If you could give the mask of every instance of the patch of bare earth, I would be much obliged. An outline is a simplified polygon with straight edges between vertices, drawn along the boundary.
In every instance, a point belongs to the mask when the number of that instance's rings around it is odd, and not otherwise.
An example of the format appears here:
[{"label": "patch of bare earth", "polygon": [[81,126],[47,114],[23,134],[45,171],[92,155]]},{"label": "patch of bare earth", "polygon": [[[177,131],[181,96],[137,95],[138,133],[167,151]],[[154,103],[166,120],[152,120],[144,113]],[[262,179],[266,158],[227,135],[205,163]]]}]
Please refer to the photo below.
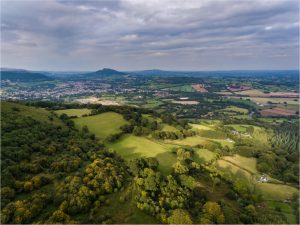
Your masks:
[{"label": "patch of bare earth", "polygon": [[287,116],[296,115],[296,111],[294,110],[288,109],[277,107],[270,109],[265,109],[260,112],[262,116]]},{"label": "patch of bare earth", "polygon": [[209,92],[208,91],[205,87],[204,84],[194,84],[193,83],[192,88],[198,92],[205,93]]},{"label": "patch of bare earth", "polygon": [[196,105],[200,103],[197,101],[172,101],[172,103],[186,105]]}]

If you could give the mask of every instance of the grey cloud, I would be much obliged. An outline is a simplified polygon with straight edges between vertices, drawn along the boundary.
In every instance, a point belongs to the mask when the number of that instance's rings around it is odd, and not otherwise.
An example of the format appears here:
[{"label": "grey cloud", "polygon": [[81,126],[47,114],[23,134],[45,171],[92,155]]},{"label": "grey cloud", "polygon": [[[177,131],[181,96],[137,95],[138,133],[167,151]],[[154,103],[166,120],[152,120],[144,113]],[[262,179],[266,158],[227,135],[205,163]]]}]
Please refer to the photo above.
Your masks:
[{"label": "grey cloud", "polygon": [[1,4],[1,36],[2,66],[9,67],[21,67],[37,69],[71,70],[78,69],[97,69],[101,67],[111,67],[119,69],[167,68],[172,69],[260,69],[273,69],[298,68],[299,33],[298,2],[293,0],[189,0],[185,1],[173,0],[144,0],[78,1],[62,0],[54,1],[26,0],[22,1],[14,0],[4,0]]}]

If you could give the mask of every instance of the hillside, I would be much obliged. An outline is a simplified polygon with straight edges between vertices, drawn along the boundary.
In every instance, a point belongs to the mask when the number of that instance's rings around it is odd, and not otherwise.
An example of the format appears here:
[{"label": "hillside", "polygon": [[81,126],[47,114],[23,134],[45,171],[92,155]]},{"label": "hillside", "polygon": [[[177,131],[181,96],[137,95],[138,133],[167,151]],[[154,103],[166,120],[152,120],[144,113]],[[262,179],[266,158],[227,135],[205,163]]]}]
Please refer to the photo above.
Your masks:
[{"label": "hillside", "polygon": [[112,76],[120,76],[125,75],[127,74],[116,70],[115,70],[107,68],[102,68],[104,69],[93,72],[80,75],[87,78],[95,78],[99,77],[97,78]]},{"label": "hillside", "polygon": [[28,71],[24,70],[1,70],[1,80],[9,80],[15,82],[17,81],[22,82],[27,82],[44,81],[48,81],[53,80],[52,78],[45,75],[41,73]]},{"label": "hillside", "polygon": [[[264,172],[268,178],[268,183],[260,182],[262,164],[269,163],[264,157],[270,157],[267,135],[271,132],[262,127],[245,124],[232,124],[222,125],[221,121],[208,121],[204,120],[192,123],[177,119],[175,115],[158,114],[146,109],[124,106],[80,105],[74,104],[75,108],[66,108],[70,105],[41,102],[31,103],[37,107],[7,102],[2,102],[1,186],[2,223],[79,223],[83,224],[149,223],[153,224],[164,223],[206,223],[297,223],[296,210],[297,204],[296,199],[298,190],[294,185],[285,183],[271,176],[272,171]],[[283,139],[287,134],[277,130],[273,135],[280,135]],[[259,157],[249,153],[260,148]],[[235,132],[242,134],[249,132],[248,136],[238,137]],[[295,146],[288,146],[293,151]],[[291,168],[285,167],[286,172]]]}]

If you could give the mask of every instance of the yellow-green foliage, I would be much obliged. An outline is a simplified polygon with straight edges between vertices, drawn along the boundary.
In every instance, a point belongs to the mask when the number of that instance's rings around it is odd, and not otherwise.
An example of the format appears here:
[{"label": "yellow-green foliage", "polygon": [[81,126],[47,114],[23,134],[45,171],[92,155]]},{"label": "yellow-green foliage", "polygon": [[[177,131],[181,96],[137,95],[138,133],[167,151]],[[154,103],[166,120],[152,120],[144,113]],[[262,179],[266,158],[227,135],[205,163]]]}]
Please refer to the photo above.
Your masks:
[{"label": "yellow-green foliage", "polygon": [[87,126],[90,132],[95,134],[97,137],[105,139],[106,138],[110,135],[113,134],[120,132],[120,127],[126,124],[127,123],[121,115],[117,113],[113,112],[106,112],[108,113],[104,113],[97,115],[91,116],[78,118],[74,119],[75,125],[76,128],[82,129],[83,126]]},{"label": "yellow-green foliage", "polygon": [[14,113],[19,115],[20,116],[32,117],[32,118],[41,122],[45,122],[52,123],[56,125],[63,125],[63,124],[59,119],[54,116],[51,115],[50,111],[46,110],[47,109],[31,107],[20,104],[9,102],[3,102],[2,100],[1,105],[1,113],[6,114],[10,114]]}]

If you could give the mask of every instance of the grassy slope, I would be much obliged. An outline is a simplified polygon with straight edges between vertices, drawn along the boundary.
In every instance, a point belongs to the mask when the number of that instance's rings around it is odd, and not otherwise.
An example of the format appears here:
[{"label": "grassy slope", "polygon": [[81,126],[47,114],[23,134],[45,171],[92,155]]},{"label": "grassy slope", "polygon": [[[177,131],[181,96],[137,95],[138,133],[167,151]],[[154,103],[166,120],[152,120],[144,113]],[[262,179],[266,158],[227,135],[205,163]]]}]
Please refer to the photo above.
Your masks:
[{"label": "grassy slope", "polygon": [[75,116],[80,117],[86,114],[88,114],[92,111],[89,109],[67,109],[65,110],[56,110],[55,113],[59,114],[57,115],[65,114],[69,116]]},{"label": "grassy slope", "polygon": [[204,130],[213,130],[213,126],[212,125],[208,125],[196,124],[190,124],[191,127],[192,125],[192,129],[197,131]]},{"label": "grassy slope", "polygon": [[[2,100],[1,105],[1,111],[2,113],[19,112],[17,113],[24,116],[28,116],[33,118],[36,120],[43,122],[53,123],[55,125],[60,125],[64,126],[64,124],[58,119],[54,117],[53,116],[53,120],[50,120],[49,117],[51,115],[50,111],[45,110],[47,109],[31,107],[19,104],[8,102],[3,102]],[[20,111],[15,111],[14,109],[18,109]]]},{"label": "grassy slope", "polygon": [[196,157],[194,157],[195,162],[199,163],[203,163],[208,162],[214,159],[215,159],[216,155],[215,153],[209,150],[205,149],[197,149],[195,152]]},{"label": "grassy slope", "polygon": [[222,146],[227,146],[230,148],[232,148],[234,143],[229,141],[225,139],[221,139],[207,138],[199,136],[191,136],[193,137],[188,137],[184,139],[180,140],[168,140],[164,142],[178,145],[190,146],[194,146],[200,144],[205,145],[209,143],[211,141],[219,142]]},{"label": "grassy slope", "polygon": [[171,153],[172,145],[164,144],[159,142],[153,141],[144,137],[139,137],[132,135],[126,135],[114,143],[108,144],[109,147],[113,149],[127,160],[142,157],[156,157],[159,162],[161,171],[166,174],[170,174],[172,165],[176,162],[176,156]]},{"label": "grassy slope", "polygon": [[86,125],[89,129],[90,132],[95,134],[97,137],[105,139],[107,137],[111,134],[114,134],[120,132],[120,128],[121,126],[126,124],[126,122],[120,114],[112,112],[106,112],[108,113],[104,113],[97,115],[91,116],[78,118],[74,119],[75,125],[76,127],[80,129],[84,126]]},{"label": "grassy slope", "polygon": [[231,173],[235,177],[241,179],[246,179],[255,184],[258,189],[263,195],[265,199],[270,200],[282,200],[290,198],[295,193],[299,191],[297,189],[288,185],[281,184],[267,183],[261,183],[257,182],[257,178],[259,177],[259,173],[256,168],[256,159],[252,158],[243,157],[238,155],[234,155],[233,157],[228,156],[221,159],[216,162],[216,167],[221,170],[227,172]]},{"label": "grassy slope", "polygon": [[246,114],[247,112],[248,114],[248,109],[238,107],[234,106],[228,106],[230,107],[226,107],[226,108],[222,110],[225,111],[232,111]]}]

